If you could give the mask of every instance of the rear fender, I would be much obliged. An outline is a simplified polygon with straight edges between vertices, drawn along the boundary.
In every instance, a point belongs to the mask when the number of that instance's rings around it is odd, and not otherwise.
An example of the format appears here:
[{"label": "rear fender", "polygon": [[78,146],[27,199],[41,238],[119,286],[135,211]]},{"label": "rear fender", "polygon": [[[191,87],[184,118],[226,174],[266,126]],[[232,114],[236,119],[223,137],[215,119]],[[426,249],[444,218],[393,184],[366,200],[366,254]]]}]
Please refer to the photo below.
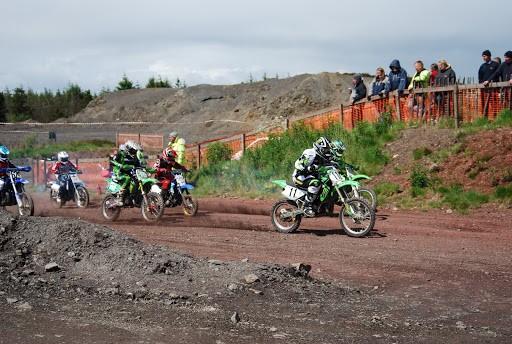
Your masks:
[{"label": "rear fender", "polygon": [[272,180],[271,182],[283,188],[284,189],[286,187],[287,183],[285,180]]}]

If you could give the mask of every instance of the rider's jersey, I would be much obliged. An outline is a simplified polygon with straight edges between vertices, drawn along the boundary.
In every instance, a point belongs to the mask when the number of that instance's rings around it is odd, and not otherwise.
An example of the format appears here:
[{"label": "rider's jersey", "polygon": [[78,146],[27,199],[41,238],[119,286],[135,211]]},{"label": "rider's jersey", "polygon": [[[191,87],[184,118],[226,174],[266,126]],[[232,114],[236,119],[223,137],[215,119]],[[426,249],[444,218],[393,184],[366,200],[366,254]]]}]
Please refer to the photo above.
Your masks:
[{"label": "rider's jersey", "polygon": [[[16,168],[16,166],[9,161],[10,160],[0,161],[0,168]],[[7,172],[3,171],[0,171],[0,178],[5,179],[7,176]]]},{"label": "rider's jersey", "polygon": [[314,165],[319,166],[323,165],[324,159],[319,156],[314,148],[310,148],[303,151],[302,155],[296,161],[294,165],[295,169],[292,176],[294,180],[295,179],[304,180],[305,178],[313,173],[309,172],[307,167]]},{"label": "rider's jersey", "polygon": [[63,164],[60,161],[53,165],[51,169],[54,174],[63,174],[68,173],[71,171],[76,171],[78,168],[70,161],[67,162],[67,164]]}]

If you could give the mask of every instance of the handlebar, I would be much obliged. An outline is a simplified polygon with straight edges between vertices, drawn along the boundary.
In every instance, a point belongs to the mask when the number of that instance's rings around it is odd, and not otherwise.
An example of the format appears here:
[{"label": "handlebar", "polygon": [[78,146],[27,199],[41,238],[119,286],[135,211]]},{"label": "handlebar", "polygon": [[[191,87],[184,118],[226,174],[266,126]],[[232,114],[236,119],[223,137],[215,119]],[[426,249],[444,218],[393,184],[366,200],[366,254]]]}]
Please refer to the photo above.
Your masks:
[{"label": "handlebar", "polygon": [[0,171],[5,172],[10,172],[14,171],[17,172],[21,171],[23,172],[27,172],[31,171],[31,167],[29,166],[20,166],[22,167],[8,168],[0,168]]},{"label": "handlebar", "polygon": [[190,172],[190,170],[172,170],[171,173],[175,175],[178,174],[180,174]]}]

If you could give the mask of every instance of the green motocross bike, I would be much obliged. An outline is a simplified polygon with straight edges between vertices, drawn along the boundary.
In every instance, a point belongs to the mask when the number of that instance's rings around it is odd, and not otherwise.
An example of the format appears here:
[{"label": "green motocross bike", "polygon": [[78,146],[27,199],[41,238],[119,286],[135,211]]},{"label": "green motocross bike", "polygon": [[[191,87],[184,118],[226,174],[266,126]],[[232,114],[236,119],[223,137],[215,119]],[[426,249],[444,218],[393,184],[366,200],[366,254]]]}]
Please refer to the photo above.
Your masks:
[{"label": "green motocross bike", "polygon": [[109,194],[106,195],[102,203],[102,214],[105,219],[109,221],[115,221],[119,216],[122,209],[125,208],[140,207],[143,218],[147,221],[152,222],[158,220],[162,217],[164,210],[164,202],[160,194],[151,191],[153,185],[158,182],[156,178],[151,178],[150,171],[153,169],[137,168],[132,171],[129,189],[125,194],[121,204],[119,203],[120,189],[120,184],[111,178],[107,179]]},{"label": "green motocross bike", "polygon": [[[356,181],[346,179],[338,170],[336,166],[323,166],[319,168],[319,176],[322,186],[322,190],[320,194],[313,203],[313,209],[316,217],[324,216],[333,214],[334,205],[340,205],[339,220],[342,227],[346,234],[353,237],[361,237],[366,235],[373,229],[375,222],[375,213],[368,201],[362,198],[349,196],[353,189],[361,187],[360,183]],[[304,209],[305,198],[307,194],[307,190],[299,187],[292,182],[288,182],[284,180],[273,180],[272,182],[283,188],[282,194],[285,198],[277,201],[274,205],[271,212],[271,220],[274,227],[278,232],[289,233],[295,232],[299,227],[303,216],[305,216]]]}]

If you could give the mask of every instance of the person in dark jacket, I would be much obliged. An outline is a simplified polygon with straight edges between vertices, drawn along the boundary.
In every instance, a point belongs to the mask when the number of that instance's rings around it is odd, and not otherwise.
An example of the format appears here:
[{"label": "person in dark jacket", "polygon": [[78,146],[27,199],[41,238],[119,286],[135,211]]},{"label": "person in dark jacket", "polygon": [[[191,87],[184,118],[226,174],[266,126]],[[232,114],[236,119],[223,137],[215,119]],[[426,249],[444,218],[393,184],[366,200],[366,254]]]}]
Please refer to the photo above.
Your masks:
[{"label": "person in dark jacket", "polygon": [[353,85],[351,96],[350,96],[352,104],[353,104],[358,101],[363,99],[366,98],[367,93],[367,89],[364,83],[363,84],[362,76],[359,74],[354,74],[353,77],[352,81]]},{"label": "person in dark jacket", "polygon": [[512,51],[507,51],[504,55],[504,61],[498,68],[488,79],[483,82],[484,85],[486,85],[490,82],[497,77],[498,77],[503,81],[508,81],[511,86],[512,84]]},{"label": "person in dark jacket", "polygon": [[453,70],[450,64],[445,60],[441,60],[438,62],[439,70],[437,76],[436,74],[435,82],[435,86],[443,86],[454,85],[456,82],[456,74]]},{"label": "person in dark jacket", "polygon": [[406,70],[401,67],[399,60],[395,59],[391,63],[389,67],[391,70],[388,76],[389,81],[386,87],[384,92],[386,96],[392,91],[397,90],[399,94],[403,94],[404,89],[407,87],[407,74]]},{"label": "person in dark jacket", "polygon": [[[491,54],[489,50],[485,50],[482,54],[482,59],[483,57],[484,62],[480,67],[478,71],[478,83],[482,83],[490,78],[493,73],[498,69],[499,65],[499,63],[495,61],[491,60]],[[498,82],[499,80],[499,76],[497,76],[493,79],[491,79],[491,82]]]}]

